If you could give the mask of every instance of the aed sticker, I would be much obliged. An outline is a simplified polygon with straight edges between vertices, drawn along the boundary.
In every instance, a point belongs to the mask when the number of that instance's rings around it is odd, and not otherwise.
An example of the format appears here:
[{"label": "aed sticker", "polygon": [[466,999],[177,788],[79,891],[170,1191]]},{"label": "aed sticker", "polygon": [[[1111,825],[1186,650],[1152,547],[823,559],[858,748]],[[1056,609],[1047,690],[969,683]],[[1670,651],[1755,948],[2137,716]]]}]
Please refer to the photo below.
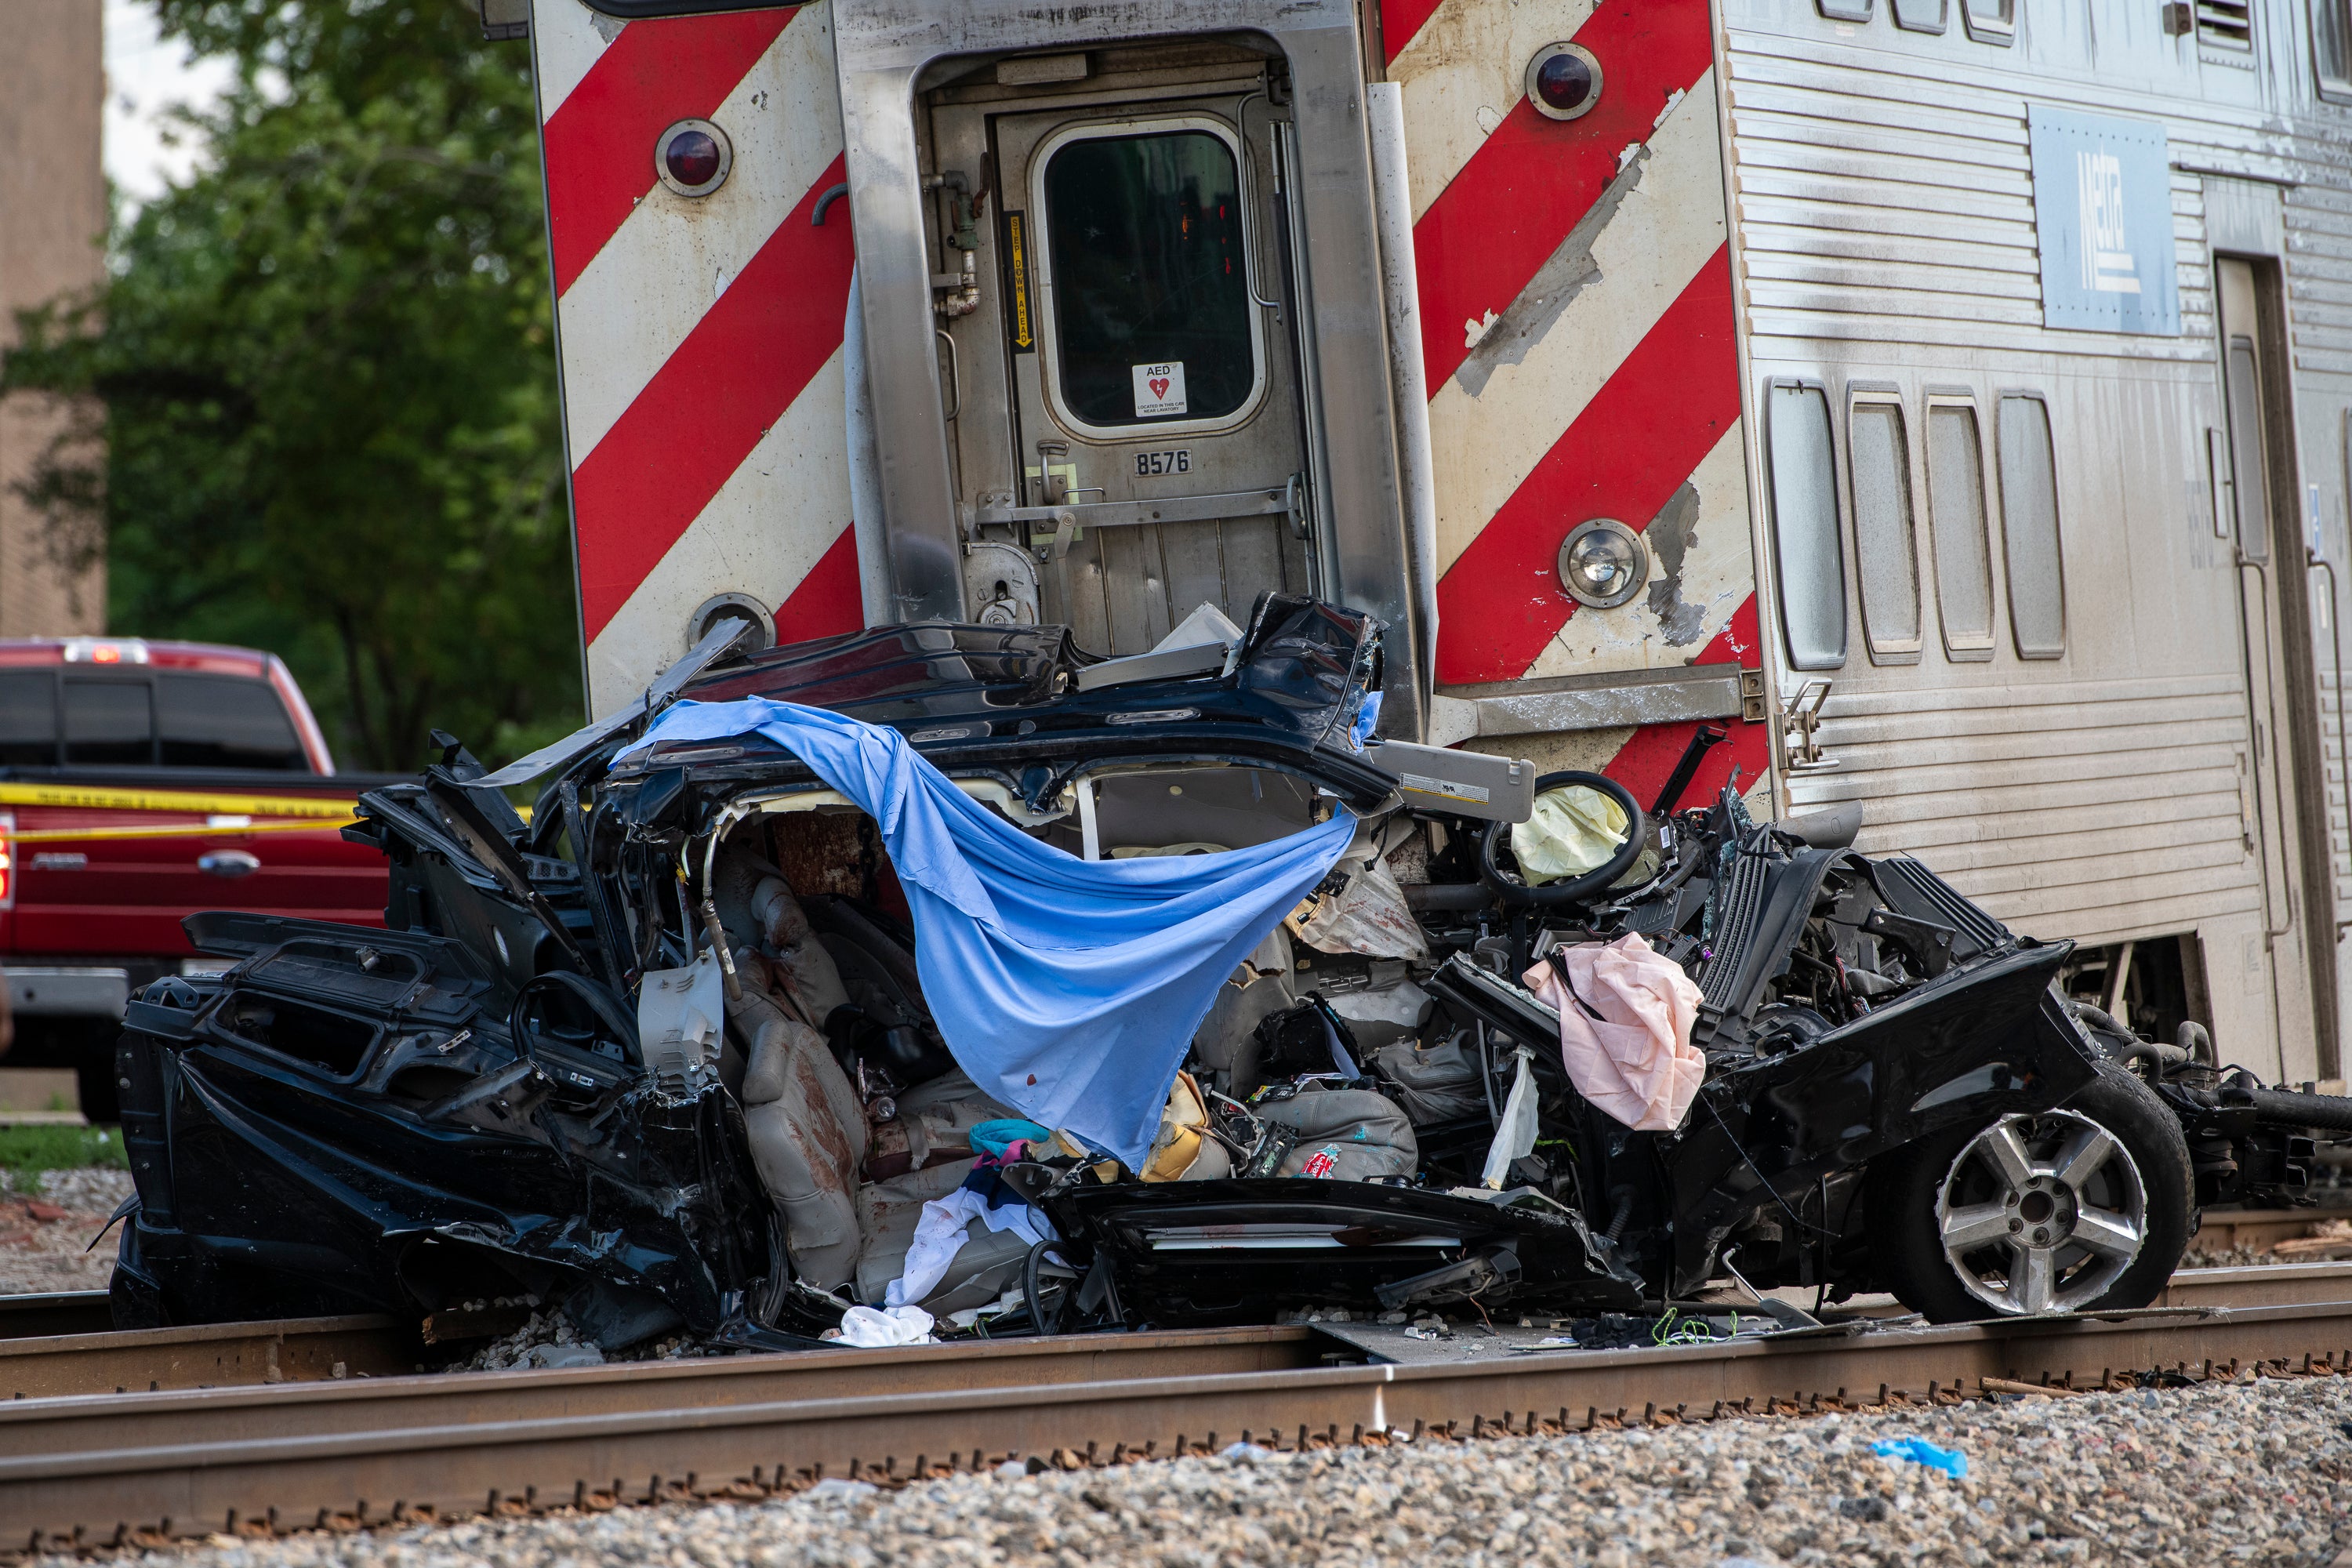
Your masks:
[{"label": "aed sticker", "polygon": [[1135,413],[1139,418],[1186,414],[1188,406],[1183,362],[1132,365]]}]

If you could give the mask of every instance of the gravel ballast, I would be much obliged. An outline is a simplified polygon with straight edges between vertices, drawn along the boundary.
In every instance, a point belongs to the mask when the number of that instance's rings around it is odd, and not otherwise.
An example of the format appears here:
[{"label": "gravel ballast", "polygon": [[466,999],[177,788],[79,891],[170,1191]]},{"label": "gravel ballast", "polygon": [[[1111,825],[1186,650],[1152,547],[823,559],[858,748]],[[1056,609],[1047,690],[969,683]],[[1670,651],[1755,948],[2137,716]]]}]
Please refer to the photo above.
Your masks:
[{"label": "gravel ballast", "polygon": [[117,1248],[111,1235],[92,1248],[90,1245],[117,1205],[132,1190],[129,1172],[107,1167],[44,1171],[36,1182],[0,1184],[0,1295],[105,1289],[110,1281]]},{"label": "gravel ballast", "polygon": [[[1330,1563],[1474,1568],[1577,1563],[1597,1568],[2031,1563],[2334,1565],[2352,1543],[2352,1378],[2317,1377],[1803,1418],[1748,1419],[1544,1437],[1423,1442],[1296,1454],[1253,1452],[1029,1475],[1020,1467],[882,1489],[837,1479],[775,1502],[670,1505],[258,1540],[224,1537],[150,1561],[183,1568],[559,1568],[612,1563],[676,1568],[1091,1568]],[[1873,1442],[1912,1436],[1967,1456],[1964,1479],[1874,1453]]]}]

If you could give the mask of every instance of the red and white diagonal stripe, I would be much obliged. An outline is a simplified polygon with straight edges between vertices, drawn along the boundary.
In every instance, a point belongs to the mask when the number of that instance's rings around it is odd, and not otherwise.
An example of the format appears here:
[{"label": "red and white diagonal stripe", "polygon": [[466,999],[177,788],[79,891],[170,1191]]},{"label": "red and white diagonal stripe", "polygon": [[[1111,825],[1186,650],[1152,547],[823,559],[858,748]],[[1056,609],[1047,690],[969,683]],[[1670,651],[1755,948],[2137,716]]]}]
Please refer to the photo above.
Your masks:
[{"label": "red and white diagonal stripe", "polygon": [[[1437,494],[1441,685],[1720,662],[1760,663],[1709,0],[1389,0],[1381,8],[1391,78],[1402,87]],[[1573,525],[1598,515],[1675,531],[1658,542],[1662,572],[1644,598],[1610,612],[1579,611],[1557,581],[1557,551]],[[1566,123],[1540,117],[1525,100],[1523,70],[1544,44],[1577,41],[1601,60],[1605,89],[1592,111]],[[1692,726],[1669,724],[1637,732],[1610,771],[1636,784],[1669,770]],[[1699,787],[1711,788],[1738,763],[1753,780],[1766,762],[1765,726],[1735,725],[1735,744],[1717,749]]]},{"label": "red and white diagonal stripe", "polygon": [[[842,178],[841,133],[828,15],[824,5],[618,24],[570,3],[538,5],[534,18],[581,600],[593,709],[601,713],[634,693],[683,649],[689,613],[715,590],[743,590],[777,607],[779,637],[790,640],[856,628],[861,619],[847,489],[841,347],[853,251],[847,203],[834,205],[823,228],[810,222],[816,197]],[[656,182],[653,151],[661,130],[683,118],[710,119],[728,133],[736,155],[729,181],[707,198],[678,198]]]}]

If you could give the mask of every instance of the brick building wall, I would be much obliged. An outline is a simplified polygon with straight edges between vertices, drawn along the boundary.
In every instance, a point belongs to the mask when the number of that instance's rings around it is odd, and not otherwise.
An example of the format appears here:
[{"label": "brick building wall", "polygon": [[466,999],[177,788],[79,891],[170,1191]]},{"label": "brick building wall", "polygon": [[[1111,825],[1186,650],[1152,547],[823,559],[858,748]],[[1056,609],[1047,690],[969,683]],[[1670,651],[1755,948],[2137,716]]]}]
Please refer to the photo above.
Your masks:
[{"label": "brick building wall", "polygon": [[[101,114],[104,93],[102,0],[5,0],[6,47],[0,49],[0,343],[14,339],[16,310],[95,285],[101,279],[107,216],[101,159]],[[103,557],[85,531],[95,523],[59,531],[16,490],[57,437],[71,426],[73,411],[46,399],[19,395],[0,401],[0,637],[104,630],[105,590]]]}]

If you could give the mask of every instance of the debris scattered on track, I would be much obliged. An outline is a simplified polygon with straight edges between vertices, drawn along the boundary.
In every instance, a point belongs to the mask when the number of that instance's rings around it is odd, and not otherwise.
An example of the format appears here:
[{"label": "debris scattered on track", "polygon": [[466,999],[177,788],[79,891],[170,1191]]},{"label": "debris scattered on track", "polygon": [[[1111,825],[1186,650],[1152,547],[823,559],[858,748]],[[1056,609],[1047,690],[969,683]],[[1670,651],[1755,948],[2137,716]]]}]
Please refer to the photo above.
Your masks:
[{"label": "debris scattered on track", "polygon": [[[1627,1568],[1648,1563],[1798,1565],[1853,1562],[2126,1563],[2177,1568],[2221,1561],[2319,1568],[2352,1541],[2352,1379],[2324,1376],[1787,1419],[1742,1419],[1549,1436],[1349,1447],[1287,1453],[1229,1443],[1223,1455],[1029,1474],[1023,1465],[883,1489],[837,1479],[775,1502],[623,1508],[339,1534],[318,1531],[273,1540],[225,1538],[146,1561],[185,1568],[533,1568],[580,1562],[922,1568],[1094,1563],[1185,1565],[1321,1561],[1374,1563],[1505,1562]],[[1969,1458],[1964,1480],[1873,1453],[1874,1442],[1916,1436]]]},{"label": "debris scattered on track", "polygon": [[612,1362],[692,1359],[713,1353],[690,1335],[679,1333],[610,1353],[585,1340],[559,1310],[535,1311],[520,1328],[490,1342],[446,1371],[483,1371],[596,1364]]},{"label": "debris scattered on track", "polygon": [[0,1194],[0,1295],[107,1289],[115,1262],[116,1248],[110,1239],[92,1250],[84,1250],[117,1205],[132,1189],[129,1172],[106,1166],[47,1171],[18,1191],[14,1181]]}]

